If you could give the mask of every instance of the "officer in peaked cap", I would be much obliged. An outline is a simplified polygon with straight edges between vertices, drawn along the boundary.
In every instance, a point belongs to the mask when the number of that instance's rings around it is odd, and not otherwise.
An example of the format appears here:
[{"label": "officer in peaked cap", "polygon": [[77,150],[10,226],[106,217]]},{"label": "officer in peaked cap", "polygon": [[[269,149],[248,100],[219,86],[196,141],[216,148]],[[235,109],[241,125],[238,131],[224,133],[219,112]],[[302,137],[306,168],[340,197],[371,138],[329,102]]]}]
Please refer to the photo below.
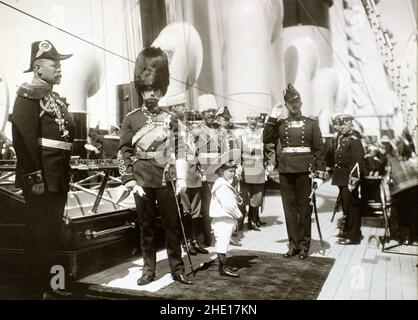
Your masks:
[{"label": "officer in peaked cap", "polygon": [[22,188],[25,199],[25,205],[27,209],[28,242],[26,247],[28,255],[28,265],[31,269],[30,274],[36,288],[43,292],[47,291],[52,292],[49,282],[51,267],[56,264],[55,257],[56,245],[59,241],[59,234],[69,187],[70,175],[70,168],[69,164],[74,133],[74,123],[67,109],[67,102],[53,90],[53,86],[60,84],[62,75],[60,61],[69,58],[71,54],[60,54],[49,40],[37,41],[32,44],[29,69],[24,72],[33,72],[34,76],[31,83],[24,83],[18,89],[12,116],[12,126],[13,144],[16,151],[17,160],[16,169],[16,185]]},{"label": "officer in peaked cap", "polygon": [[279,119],[283,108],[280,104],[273,107],[272,112],[264,128],[263,139],[264,144],[280,142],[281,152],[277,152],[278,166],[280,177],[280,186],[289,240],[289,251],[283,256],[287,258],[296,255],[302,260],[308,256],[311,238],[311,216],[312,210],[309,197],[311,190],[311,176],[318,186],[323,182],[326,165],[324,159],[322,135],[317,120],[313,118],[303,116],[301,112],[302,101],[300,95],[294,87],[289,83],[284,95],[285,105],[289,113],[287,119]]},{"label": "officer in peaked cap", "polygon": [[[159,48],[147,47],[138,55],[135,65],[134,74],[134,83],[138,94],[143,101],[142,105],[137,109],[126,115],[121,128],[119,150],[117,155],[122,182],[127,189],[134,192],[140,230],[142,252],[144,259],[144,264],[142,275],[137,281],[137,285],[146,285],[154,280],[156,273],[156,249],[154,245],[154,238],[156,230],[155,221],[156,211],[160,214],[165,232],[168,258],[173,279],[184,284],[191,284],[190,280],[184,274],[185,270],[184,263],[182,259],[178,219],[176,212],[176,196],[186,191],[187,167],[185,144],[179,131],[179,121],[169,112],[164,112],[164,107],[158,105],[160,99],[166,93],[169,82],[169,72],[167,55]],[[176,186],[173,191],[172,183],[175,179]]]},{"label": "officer in peaked cap", "polygon": [[340,126],[340,132],[337,138],[337,144],[335,153],[334,170],[332,180],[332,184],[338,186],[340,192],[341,204],[345,219],[342,231],[339,235],[338,243],[343,245],[358,244],[361,240],[361,213],[359,207],[360,203],[359,196],[359,190],[360,180],[364,174],[365,170],[364,159],[364,150],[359,136],[352,128],[352,124],[353,116],[348,114],[342,114],[337,116],[336,120]]}]

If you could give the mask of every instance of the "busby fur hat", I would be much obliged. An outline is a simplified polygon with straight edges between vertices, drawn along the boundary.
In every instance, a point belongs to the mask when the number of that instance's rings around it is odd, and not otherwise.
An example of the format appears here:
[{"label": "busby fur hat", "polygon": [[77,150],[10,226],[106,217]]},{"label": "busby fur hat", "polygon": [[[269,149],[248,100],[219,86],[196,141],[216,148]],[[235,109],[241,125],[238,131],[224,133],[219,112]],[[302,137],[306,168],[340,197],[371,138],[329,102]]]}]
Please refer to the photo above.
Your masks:
[{"label": "busby fur hat", "polygon": [[162,95],[166,94],[169,83],[169,68],[167,55],[159,48],[151,47],[147,47],[139,54],[135,62],[134,77],[134,82],[136,90],[140,97],[141,93],[146,87],[151,86],[158,89],[161,89]]},{"label": "busby fur hat", "polygon": [[287,89],[285,89],[284,96],[285,103],[286,102],[290,102],[290,103],[298,100],[299,98],[300,100],[300,95],[298,91],[289,83]]}]

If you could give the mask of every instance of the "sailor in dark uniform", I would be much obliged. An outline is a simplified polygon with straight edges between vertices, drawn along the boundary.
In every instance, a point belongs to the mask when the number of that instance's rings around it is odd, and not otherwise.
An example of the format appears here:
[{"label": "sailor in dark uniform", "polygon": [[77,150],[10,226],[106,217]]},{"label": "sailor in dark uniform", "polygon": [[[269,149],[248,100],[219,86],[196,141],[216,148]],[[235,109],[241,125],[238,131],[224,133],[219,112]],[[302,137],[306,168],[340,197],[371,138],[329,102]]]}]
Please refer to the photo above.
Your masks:
[{"label": "sailor in dark uniform", "polygon": [[365,170],[364,161],[364,149],[358,134],[352,128],[352,123],[353,117],[350,115],[341,115],[338,117],[340,128],[340,133],[337,138],[337,147],[335,153],[335,160],[334,171],[332,179],[332,184],[337,185],[340,191],[341,204],[343,212],[346,217],[343,228],[344,232],[341,236],[342,238],[338,240],[339,244],[347,245],[352,244],[359,244],[361,240],[361,215],[359,207],[360,203],[359,196],[359,185],[360,179],[364,174]]},{"label": "sailor in dark uniform", "polygon": [[322,136],[317,120],[302,116],[300,109],[302,104],[300,95],[290,83],[284,95],[285,104],[289,114],[288,118],[277,120],[283,109],[281,105],[277,105],[273,108],[272,113],[267,122],[263,134],[263,140],[265,144],[279,141],[281,145],[281,150],[277,155],[280,178],[280,187],[289,241],[289,251],[283,256],[287,258],[299,254],[299,258],[303,260],[308,256],[311,238],[311,218],[312,208],[309,197],[311,190],[311,175],[314,174],[313,181],[319,186],[324,179],[325,167]]},{"label": "sailor in dark uniform", "polygon": [[58,93],[52,91],[54,85],[60,84],[62,75],[60,61],[73,56],[59,54],[56,49],[50,41],[46,40],[32,43],[30,67],[26,72],[34,72],[34,77],[31,83],[24,83],[18,89],[12,116],[12,125],[13,145],[15,149],[17,158],[16,171],[16,185],[22,188],[26,204],[26,220],[28,233],[26,250],[29,259],[30,275],[35,278],[33,285],[43,291],[53,291],[49,283],[51,276],[51,267],[56,264],[54,257],[68,192],[70,177],[70,160],[72,144],[74,137],[74,123],[67,109],[66,103]]},{"label": "sailor in dark uniform", "polygon": [[[134,193],[141,233],[141,245],[144,264],[142,275],[137,281],[138,285],[145,285],[154,280],[156,270],[156,249],[154,245],[155,225],[155,215],[158,209],[166,235],[167,253],[173,279],[185,284],[191,284],[190,280],[184,275],[185,269],[181,254],[178,213],[176,208],[175,195],[186,191],[187,165],[185,147],[178,130],[178,120],[158,106],[159,99],[166,93],[169,82],[168,60],[166,55],[160,48],[148,47],[139,54],[136,61],[134,73],[134,83],[139,96],[143,101],[141,107],[127,114],[122,125],[120,135],[120,146],[118,154],[119,168],[124,185]],[[173,190],[171,180],[176,179],[176,190]]]}]

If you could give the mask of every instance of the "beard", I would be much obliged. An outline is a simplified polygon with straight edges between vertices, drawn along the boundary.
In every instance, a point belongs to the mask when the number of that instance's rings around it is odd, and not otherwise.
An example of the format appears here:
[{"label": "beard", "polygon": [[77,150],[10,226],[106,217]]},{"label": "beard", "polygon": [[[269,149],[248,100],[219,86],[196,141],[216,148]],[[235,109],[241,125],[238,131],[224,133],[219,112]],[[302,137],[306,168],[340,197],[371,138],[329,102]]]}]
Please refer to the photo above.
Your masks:
[{"label": "beard", "polygon": [[145,100],[144,99],[144,104],[148,111],[152,113],[158,113],[159,110],[158,103],[159,100],[156,98],[152,97]]},{"label": "beard", "polygon": [[301,117],[302,115],[301,110],[298,108],[292,108],[294,109],[289,109],[289,117],[295,119],[297,119]]}]

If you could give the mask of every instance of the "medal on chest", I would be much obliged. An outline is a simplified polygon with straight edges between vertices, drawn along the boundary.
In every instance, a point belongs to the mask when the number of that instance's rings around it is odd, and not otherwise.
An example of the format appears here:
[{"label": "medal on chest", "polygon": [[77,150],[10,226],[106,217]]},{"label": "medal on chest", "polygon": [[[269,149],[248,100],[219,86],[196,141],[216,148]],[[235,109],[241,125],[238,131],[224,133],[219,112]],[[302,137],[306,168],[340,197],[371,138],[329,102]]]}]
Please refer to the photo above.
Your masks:
[{"label": "medal on chest", "polygon": [[293,120],[295,121],[290,121],[287,123],[287,127],[290,128],[302,128],[304,125],[304,121],[299,121]]},{"label": "medal on chest", "polygon": [[55,117],[55,123],[57,123],[59,132],[60,132],[62,137],[67,140],[69,136],[69,131],[66,126],[66,122],[61,112],[61,108],[66,108],[65,103],[57,96],[51,92],[40,100],[40,106],[42,110],[40,117],[45,113],[49,114]]}]

